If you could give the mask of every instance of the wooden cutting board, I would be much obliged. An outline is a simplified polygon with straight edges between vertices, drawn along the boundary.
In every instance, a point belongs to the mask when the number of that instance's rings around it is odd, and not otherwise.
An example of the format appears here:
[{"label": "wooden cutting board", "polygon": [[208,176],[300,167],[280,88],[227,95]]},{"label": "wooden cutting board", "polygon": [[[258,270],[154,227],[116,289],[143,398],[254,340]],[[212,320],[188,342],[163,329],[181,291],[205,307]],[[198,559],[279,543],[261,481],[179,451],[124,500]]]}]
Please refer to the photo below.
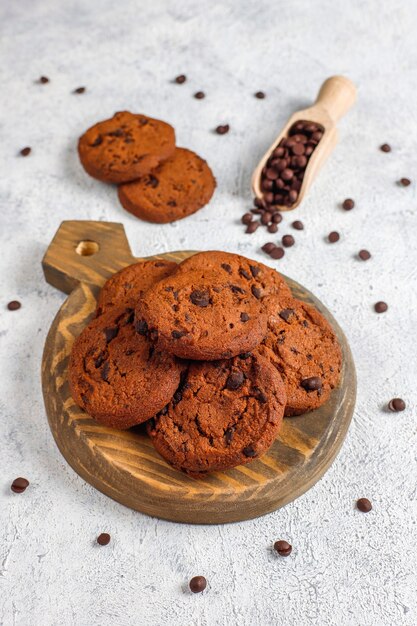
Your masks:
[{"label": "wooden cutting board", "polygon": [[[127,506],[147,514],[174,521],[205,524],[232,522],[253,518],[275,510],[298,497],[311,487],[328,469],[338,452],[347,432],[354,408],[356,393],[356,380],[354,364],[346,338],[334,318],[313,294],[291,279],[286,279],[294,295],[315,305],[333,325],[343,351],[344,363],[340,386],[332,392],[331,398],[323,407],[306,415],[285,419],[281,434],[266,455],[247,465],[223,472],[217,472],[202,480],[192,479],[170,467],[154,449],[142,426],[123,432],[102,426],[93,420],[75,404],[70,395],[67,377],[68,361],[73,342],[94,314],[97,293],[107,278],[120,269],[137,261],[132,254],[122,225],[117,223],[82,221],[66,221],[61,224],[43,259],[43,267],[46,281],[69,295],[56,316],[46,340],[42,366],[42,382],[45,405],[51,431],[63,456],[78,474],[102,492]],[[153,256],[178,262],[194,253],[181,251]]]}]

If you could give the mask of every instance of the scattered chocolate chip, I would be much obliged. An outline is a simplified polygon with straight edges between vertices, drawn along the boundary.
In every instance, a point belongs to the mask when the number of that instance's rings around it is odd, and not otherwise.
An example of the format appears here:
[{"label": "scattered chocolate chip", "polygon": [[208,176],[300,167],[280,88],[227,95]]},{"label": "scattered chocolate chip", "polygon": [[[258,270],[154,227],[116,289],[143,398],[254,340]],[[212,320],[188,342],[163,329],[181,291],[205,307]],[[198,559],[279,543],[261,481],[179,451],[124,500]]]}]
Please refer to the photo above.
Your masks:
[{"label": "scattered chocolate chip", "polygon": [[239,268],[239,275],[243,277],[247,280],[251,280],[251,273],[250,275],[248,271],[243,268]]},{"label": "scattered chocolate chip", "polygon": [[215,132],[220,135],[222,135],[228,133],[230,129],[230,126],[227,124],[223,125],[220,125],[216,127]]},{"label": "scattered chocolate chip", "polygon": [[102,546],[108,545],[110,542],[111,538],[109,534],[107,533],[101,533],[97,538],[97,543]]},{"label": "scattered chocolate chip", "polygon": [[253,219],[253,215],[250,213],[246,213],[242,216],[241,221],[242,223],[246,225],[248,225]]},{"label": "scattered chocolate chip", "polygon": [[175,82],[178,84],[182,84],[186,82],[186,76],[182,74],[183,75],[179,75],[175,78]]},{"label": "scattered chocolate chip", "polygon": [[148,331],[148,325],[146,321],[142,320],[138,320],[137,322],[136,320],[135,326],[136,332],[141,335],[146,335]]},{"label": "scattered chocolate chip", "polygon": [[203,308],[209,306],[210,302],[210,296],[208,292],[199,290],[195,290],[191,292],[190,297],[191,302],[195,305]]},{"label": "scattered chocolate chip", "polygon": [[260,222],[256,221],[252,221],[252,222],[248,224],[245,232],[249,234],[251,234],[255,232],[256,231],[260,224]]},{"label": "scattered chocolate chip", "polygon": [[15,493],[20,494],[24,492],[29,485],[29,481],[26,479],[21,477],[18,477],[12,482],[11,486],[11,490]]},{"label": "scattered chocolate chip", "polygon": [[388,404],[388,409],[391,411],[395,412],[399,412],[405,410],[406,406],[405,401],[399,398],[393,398]]},{"label": "scattered chocolate chip", "polygon": [[374,306],[374,310],[378,313],[382,313],[387,311],[388,309],[388,304],[382,301],[378,301]]},{"label": "scattered chocolate chip", "polygon": [[225,440],[226,440],[226,444],[228,445],[232,442],[234,433],[234,428],[232,427],[228,427],[230,428],[227,428],[224,434]]},{"label": "scattered chocolate chip", "polygon": [[279,212],[275,212],[272,217],[272,222],[277,224],[281,223],[283,218],[281,213]]},{"label": "scattered chocolate chip", "polygon": [[302,221],[297,220],[292,223],[292,227],[296,230],[300,230],[299,231],[304,229],[304,225]]},{"label": "scattered chocolate chip", "polygon": [[263,99],[267,96],[266,95],[264,92],[260,91],[259,91],[254,94],[257,99]]},{"label": "scattered chocolate chip", "polygon": [[282,238],[282,243],[284,247],[292,247],[295,243],[294,237],[291,235],[284,235]]},{"label": "scattered chocolate chip", "polygon": [[148,177],[146,184],[146,186],[149,186],[153,188],[157,188],[159,185],[159,179],[155,176],[153,174],[149,174]]},{"label": "scattered chocolate chip", "polygon": [[201,91],[199,91],[194,94],[194,98],[198,99],[202,99],[205,98],[205,93]]},{"label": "scattered chocolate chip", "polygon": [[275,248],[276,248],[276,245],[270,241],[262,246],[262,250],[268,254]]},{"label": "scattered chocolate chip", "polygon": [[14,301],[10,301],[7,305],[8,310],[13,311],[15,311],[21,308],[21,303],[18,301],[16,300],[12,300]]},{"label": "scattered chocolate chip", "polygon": [[74,89],[73,93],[76,94],[81,94],[85,93],[86,89],[85,87],[79,87],[75,89]]},{"label": "scattered chocolate chip", "polygon": [[260,269],[258,266],[251,265],[249,266],[250,270],[250,271],[253,277],[256,278],[259,274],[261,270]]},{"label": "scattered chocolate chip", "polygon": [[358,255],[361,260],[365,261],[370,259],[371,257],[371,255],[369,251],[365,249],[363,249],[359,251]]},{"label": "scattered chocolate chip", "polygon": [[98,135],[90,145],[93,147],[96,147],[102,144],[103,140],[102,136],[100,135]]},{"label": "scattered chocolate chip", "polygon": [[106,361],[103,366],[100,372],[101,379],[106,382],[108,382],[108,376],[110,368],[109,362],[107,361]]},{"label": "scattered chocolate chip", "polygon": [[44,76],[41,76],[38,80],[37,82],[41,84],[46,84],[50,82],[48,77]]},{"label": "scattered chocolate chip", "polygon": [[284,309],[279,313],[279,317],[281,317],[284,321],[288,322],[290,318],[294,313],[294,311],[295,310],[287,308],[289,309]]},{"label": "scattered chocolate chip", "polygon": [[31,152],[31,147],[26,147],[20,150],[20,155],[24,157],[28,156]]},{"label": "scattered chocolate chip", "polygon": [[171,334],[172,338],[177,339],[179,339],[187,334],[187,332],[185,331],[179,331],[175,330],[171,332]]},{"label": "scattered chocolate chip", "polygon": [[269,233],[275,234],[278,230],[279,229],[277,224],[276,223],[272,223],[268,225],[267,229]]},{"label": "scattered chocolate chip", "polygon": [[270,212],[264,211],[261,217],[261,223],[264,225],[268,225],[271,221],[272,216]]},{"label": "scattered chocolate chip", "polygon": [[112,328],[107,328],[103,331],[105,335],[106,341],[107,344],[111,342],[118,334],[119,330],[119,328],[117,326]]},{"label": "scattered chocolate chip", "polygon": [[292,546],[287,541],[283,540],[279,540],[274,543],[274,548],[277,553],[281,556],[285,557],[290,555],[292,551]]},{"label": "scattered chocolate chip", "polygon": [[246,312],[242,312],[240,315],[240,320],[243,322],[247,322],[250,318],[250,317]]},{"label": "scattered chocolate chip", "polygon": [[322,387],[322,382],[320,377],[311,377],[309,378],[303,379],[300,384],[307,392],[320,390]]},{"label": "scattered chocolate chip", "polygon": [[248,445],[243,449],[243,453],[246,457],[250,458],[254,458],[256,455],[257,454],[256,451],[252,445]]},{"label": "scattered chocolate chip", "polygon": [[365,498],[361,498],[359,499],[358,499],[356,504],[359,511],[363,512],[364,513],[370,512],[372,509],[372,504],[369,499]]},{"label": "scattered chocolate chip", "polygon": [[239,354],[239,358],[243,360],[245,360],[251,357],[251,352],[247,352]]},{"label": "scattered chocolate chip", "polygon": [[355,204],[354,200],[349,198],[343,201],[342,206],[344,210],[348,211],[354,208]]},{"label": "scattered chocolate chip", "polygon": [[221,266],[228,274],[230,274],[232,273],[232,269],[230,265],[226,263],[222,263]]},{"label": "scattered chocolate chip", "polygon": [[251,291],[254,296],[256,299],[260,299],[262,295],[261,289],[257,287],[254,285],[251,286]]},{"label": "scattered chocolate chip", "polygon": [[105,360],[105,353],[101,352],[96,358],[94,361],[94,364],[96,368],[100,368],[103,363]]},{"label": "scattered chocolate chip", "polygon": [[239,371],[234,371],[236,372],[231,372],[228,377],[226,383],[226,388],[229,390],[235,391],[241,387],[244,381],[244,376],[243,372]]},{"label": "scattered chocolate chip", "polygon": [[207,585],[207,582],[205,577],[201,576],[195,576],[190,580],[189,585],[190,591],[193,593],[199,593],[205,590]]},{"label": "scattered chocolate chip", "polygon": [[269,253],[272,259],[277,260],[282,259],[285,254],[285,252],[283,248],[280,247],[276,247]]},{"label": "scattered chocolate chip", "polygon": [[391,151],[391,147],[390,145],[385,143],[380,146],[380,150],[386,153],[390,152]]},{"label": "scattered chocolate chip", "polygon": [[328,240],[330,243],[334,243],[338,241],[339,241],[340,237],[339,233],[336,231],[331,231],[328,236]]},{"label": "scattered chocolate chip", "polygon": [[399,183],[400,185],[405,187],[410,185],[411,184],[411,180],[407,178],[401,178],[399,181]]}]

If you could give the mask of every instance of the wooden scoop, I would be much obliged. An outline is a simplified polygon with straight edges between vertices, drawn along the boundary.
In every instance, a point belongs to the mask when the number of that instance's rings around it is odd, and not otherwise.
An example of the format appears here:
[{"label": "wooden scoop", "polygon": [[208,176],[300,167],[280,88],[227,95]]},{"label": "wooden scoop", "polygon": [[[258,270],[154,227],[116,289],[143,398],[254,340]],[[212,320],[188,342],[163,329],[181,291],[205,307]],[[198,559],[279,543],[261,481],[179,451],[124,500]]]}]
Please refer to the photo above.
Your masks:
[{"label": "wooden scoop", "polygon": [[287,137],[289,129],[298,121],[310,121],[320,124],[324,129],[324,134],[308,161],[301,188],[299,191],[297,200],[290,207],[282,205],[275,205],[279,210],[286,211],[295,209],[302,201],[322,166],[337,143],[338,133],[336,126],[337,121],[349,110],[356,100],[356,87],[350,80],[342,76],[334,76],[327,79],[322,85],[313,106],[295,113],[291,116],[282,130],[264,155],[255,169],[252,178],[252,190],[255,197],[261,200],[264,194],[261,188],[261,179],[262,171],[273,150],[277,147],[282,138]]}]

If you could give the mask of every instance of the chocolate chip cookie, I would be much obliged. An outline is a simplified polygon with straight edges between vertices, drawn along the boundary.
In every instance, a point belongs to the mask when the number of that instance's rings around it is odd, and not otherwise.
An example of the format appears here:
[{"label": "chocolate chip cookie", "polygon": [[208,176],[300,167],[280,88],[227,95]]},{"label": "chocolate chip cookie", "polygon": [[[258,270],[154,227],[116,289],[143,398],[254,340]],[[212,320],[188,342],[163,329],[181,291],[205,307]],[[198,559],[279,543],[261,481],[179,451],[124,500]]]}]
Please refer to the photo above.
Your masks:
[{"label": "chocolate chip cookie", "polygon": [[115,183],[121,183],[135,180],[147,174],[174,153],[175,147],[175,133],[173,127],[162,121],[150,118],[144,115],[124,111],[117,113],[110,119],[97,123],[85,132],[79,140],[78,147],[79,157],[84,168],[89,175],[104,182]]},{"label": "chocolate chip cookie", "polygon": [[134,313],[132,309],[117,309],[113,308],[91,322],[76,340],[72,349],[69,365],[69,383],[72,396],[76,403],[96,420],[114,428],[125,429],[149,419],[169,402],[179,385],[182,366],[174,357],[157,349],[148,339],[146,335],[136,332],[134,321]]},{"label": "chocolate chip cookie", "polygon": [[156,223],[164,223],[176,221],[194,213],[208,203],[215,189],[216,181],[207,163],[192,151],[182,148],[176,148],[174,154],[162,163],[150,173],[136,181],[118,186],[119,201],[125,209],[139,218]]},{"label": "chocolate chip cookie", "polygon": [[269,317],[267,334],[258,350],[264,356],[268,358],[281,374],[287,391],[287,404],[284,414],[288,416],[298,415],[317,408],[327,401],[331,391],[339,383],[342,359],[341,350],[332,327],[322,315],[311,305],[295,299],[289,299],[285,301],[281,300],[276,305],[274,313]]},{"label": "chocolate chip cookie", "polygon": [[265,335],[267,324],[267,315],[263,310],[264,290],[241,277],[232,277],[226,271],[222,273],[202,270],[193,271],[177,271],[167,278],[160,281],[146,292],[136,307],[137,328],[141,328],[156,338],[160,347],[177,356],[197,360],[230,358],[242,352],[250,351],[258,345]]},{"label": "chocolate chip cookie", "polygon": [[158,281],[168,276],[177,268],[177,263],[163,260],[149,260],[130,265],[116,273],[105,283],[99,295],[97,302],[97,315],[100,315],[107,310],[114,307],[122,307],[134,309],[140,297],[142,297],[143,293]]},{"label": "chocolate chip cookie", "polygon": [[148,422],[147,430],[158,452],[174,467],[196,477],[204,477],[208,472],[228,469],[251,461],[266,452],[278,434],[282,421],[286,399],[285,387],[276,369],[260,355],[242,355],[230,360],[192,363],[183,374],[181,383],[172,400],[157,416]]},{"label": "chocolate chip cookie", "polygon": [[262,299],[265,303],[270,296],[291,297],[291,292],[284,278],[275,270],[263,264],[236,254],[218,251],[207,251],[198,253],[184,260],[178,267],[178,272],[200,270],[219,273],[222,276],[226,276],[233,281],[239,280],[244,282],[249,288],[254,290],[259,289],[262,293]]}]

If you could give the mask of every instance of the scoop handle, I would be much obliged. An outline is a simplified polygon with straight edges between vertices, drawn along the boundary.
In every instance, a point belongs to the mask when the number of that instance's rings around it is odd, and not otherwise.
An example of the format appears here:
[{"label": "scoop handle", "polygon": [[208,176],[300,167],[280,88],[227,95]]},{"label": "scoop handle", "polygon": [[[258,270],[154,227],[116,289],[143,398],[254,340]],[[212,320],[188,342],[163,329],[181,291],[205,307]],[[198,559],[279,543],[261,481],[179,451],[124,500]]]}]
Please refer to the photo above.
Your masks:
[{"label": "scoop handle", "polygon": [[355,102],[357,89],[353,82],[349,79],[343,76],[334,76],[328,78],[322,85],[318,93],[315,104],[320,106],[325,109],[335,123],[345,115]]}]

